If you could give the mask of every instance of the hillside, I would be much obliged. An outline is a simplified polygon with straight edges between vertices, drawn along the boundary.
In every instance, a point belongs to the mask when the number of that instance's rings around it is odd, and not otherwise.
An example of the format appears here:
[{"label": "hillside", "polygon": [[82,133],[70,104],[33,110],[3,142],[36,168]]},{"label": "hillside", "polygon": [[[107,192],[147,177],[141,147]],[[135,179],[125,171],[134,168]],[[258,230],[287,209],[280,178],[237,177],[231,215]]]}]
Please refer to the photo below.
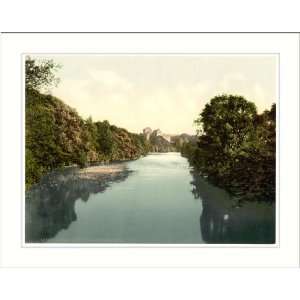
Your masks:
[{"label": "hillside", "polygon": [[82,167],[90,164],[124,160],[136,159],[148,153],[150,149],[149,144],[142,134],[138,134],[130,133],[125,129],[110,125],[108,121],[98,122],[93,122],[91,118],[85,120],[72,108],[59,99],[50,95],[43,94],[33,89],[26,89],[26,96],[26,188],[39,181],[42,175],[56,168],[73,165],[77,165]]}]

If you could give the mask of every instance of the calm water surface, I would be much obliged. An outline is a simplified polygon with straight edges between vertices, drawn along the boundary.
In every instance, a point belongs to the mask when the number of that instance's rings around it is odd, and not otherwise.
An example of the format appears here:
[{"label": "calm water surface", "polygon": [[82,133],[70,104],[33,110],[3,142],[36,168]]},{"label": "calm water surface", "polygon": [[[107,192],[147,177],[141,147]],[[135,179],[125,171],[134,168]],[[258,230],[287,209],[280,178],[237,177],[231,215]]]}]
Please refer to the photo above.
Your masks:
[{"label": "calm water surface", "polygon": [[188,243],[273,243],[275,239],[275,207],[267,204],[246,203],[241,207],[235,208],[232,201],[226,192],[209,184],[202,178],[194,174],[185,158],[181,157],[179,153],[165,153],[163,154],[152,154],[135,161],[124,163],[127,170],[112,180],[108,179],[100,181],[78,178],[75,169],[70,169],[54,173],[46,177],[26,194],[26,242],[71,243]]}]

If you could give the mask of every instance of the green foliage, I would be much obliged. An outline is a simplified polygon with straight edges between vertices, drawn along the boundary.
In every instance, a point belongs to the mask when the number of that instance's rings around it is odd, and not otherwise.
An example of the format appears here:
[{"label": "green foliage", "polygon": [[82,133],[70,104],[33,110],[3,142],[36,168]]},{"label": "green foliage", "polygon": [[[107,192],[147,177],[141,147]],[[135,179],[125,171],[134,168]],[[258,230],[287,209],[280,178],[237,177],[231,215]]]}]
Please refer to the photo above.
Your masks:
[{"label": "green foliage", "polygon": [[105,120],[106,121],[100,122],[98,122],[94,125],[96,125],[97,135],[96,140],[97,146],[97,150],[100,152],[104,153],[104,155],[109,156],[112,154],[114,146],[113,139],[113,135],[110,126],[109,122]]},{"label": "green foliage", "polygon": [[55,72],[60,68],[60,65],[54,63],[53,60],[40,60],[38,61],[29,57],[27,57],[25,61],[25,79],[26,89],[30,89],[39,90],[39,91],[44,88],[50,87],[53,85],[58,85],[59,79],[55,76]]},{"label": "green foliage", "polygon": [[39,180],[43,174],[59,167],[74,165],[82,167],[89,165],[91,163],[98,163],[107,162],[115,160],[124,160],[135,159],[149,152],[148,144],[143,136],[131,133],[121,128],[109,124],[108,121],[98,122],[93,122],[92,118],[84,120],[80,117],[76,111],[65,104],[60,100],[50,95],[45,95],[33,89],[29,89],[26,94],[26,189]]},{"label": "green foliage", "polygon": [[45,173],[52,169],[71,164],[78,163],[78,155],[81,151],[82,131],[81,129],[82,121],[76,112],[63,104],[60,100],[48,95],[43,95],[33,89],[27,92],[26,119],[26,183],[31,184],[35,182]]},{"label": "green foliage", "polygon": [[45,171],[43,166],[37,162],[33,154],[30,149],[26,148],[26,160],[25,164],[26,180],[26,189],[27,189],[33,184],[38,181],[40,177],[44,174]]},{"label": "green foliage", "polygon": [[274,103],[270,111],[266,111],[260,115],[257,114],[255,105],[239,96],[223,95],[214,98],[207,104],[197,120],[195,122],[198,127],[198,143],[186,143],[182,148],[183,155],[187,157],[192,165],[203,175],[216,184],[225,188],[242,199],[249,199],[275,201],[275,178],[276,134],[276,108]]}]

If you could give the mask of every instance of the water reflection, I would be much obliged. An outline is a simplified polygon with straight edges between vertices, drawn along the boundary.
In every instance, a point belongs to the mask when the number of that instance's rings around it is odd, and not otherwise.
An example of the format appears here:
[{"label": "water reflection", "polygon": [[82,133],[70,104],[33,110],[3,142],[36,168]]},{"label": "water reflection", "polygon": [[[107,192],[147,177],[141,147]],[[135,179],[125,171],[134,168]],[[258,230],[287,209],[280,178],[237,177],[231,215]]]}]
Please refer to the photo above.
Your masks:
[{"label": "water reflection", "polygon": [[127,170],[111,175],[107,175],[98,177],[83,177],[78,175],[78,169],[74,168],[69,168],[64,170],[53,172],[43,177],[41,181],[30,189],[26,194],[25,241],[29,243],[44,242],[53,237],[62,229],[67,229],[72,222],[76,221],[77,217],[75,210],[75,202],[80,199],[85,202],[87,202],[91,194],[102,192],[113,182],[117,182],[125,180],[128,176],[130,172]]},{"label": "water reflection", "polygon": [[[26,233],[25,238],[26,242],[91,243],[157,243],[186,244],[193,243],[242,244],[275,243],[275,207],[265,203],[245,202],[238,208],[234,207],[232,199],[226,192],[210,184],[204,179],[192,173],[192,194],[190,190],[191,177],[188,162],[179,155],[163,154],[165,155],[151,155],[125,165],[129,169],[112,175],[107,174],[100,177],[95,176],[90,172],[83,177],[77,169],[68,169],[50,174],[44,177],[39,184],[31,188],[26,194]],[[135,173],[125,182],[114,186],[101,195],[112,182],[125,180],[131,172]],[[100,194],[91,199],[91,194]],[[202,200],[195,202],[194,198]],[[83,202],[88,202],[86,206]]]},{"label": "water reflection", "polygon": [[193,179],[191,183],[193,187],[192,192],[196,199],[202,199],[203,210],[200,219],[200,228],[203,240],[207,243],[228,244],[266,244],[275,243],[275,204],[251,202],[243,202],[240,206],[236,206],[230,196],[223,190],[211,185],[203,178],[198,175],[193,171],[191,171]]}]

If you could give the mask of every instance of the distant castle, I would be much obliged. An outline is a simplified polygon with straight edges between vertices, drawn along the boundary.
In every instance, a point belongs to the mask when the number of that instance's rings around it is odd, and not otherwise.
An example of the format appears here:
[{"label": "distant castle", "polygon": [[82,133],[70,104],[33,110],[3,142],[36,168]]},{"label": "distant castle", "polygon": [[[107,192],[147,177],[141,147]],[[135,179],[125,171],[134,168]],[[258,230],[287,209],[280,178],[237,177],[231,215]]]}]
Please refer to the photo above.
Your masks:
[{"label": "distant castle", "polygon": [[143,129],[143,133],[147,140],[151,139],[150,138],[151,133],[152,135],[152,129],[149,127],[147,127]]},{"label": "distant castle", "polygon": [[153,130],[149,127],[147,127],[143,129],[143,133],[147,140],[151,139],[150,138],[150,136],[156,136],[154,137],[160,136],[165,140],[170,143],[171,143],[171,135],[166,134],[162,133],[163,132],[159,129],[158,129],[151,131]]}]

